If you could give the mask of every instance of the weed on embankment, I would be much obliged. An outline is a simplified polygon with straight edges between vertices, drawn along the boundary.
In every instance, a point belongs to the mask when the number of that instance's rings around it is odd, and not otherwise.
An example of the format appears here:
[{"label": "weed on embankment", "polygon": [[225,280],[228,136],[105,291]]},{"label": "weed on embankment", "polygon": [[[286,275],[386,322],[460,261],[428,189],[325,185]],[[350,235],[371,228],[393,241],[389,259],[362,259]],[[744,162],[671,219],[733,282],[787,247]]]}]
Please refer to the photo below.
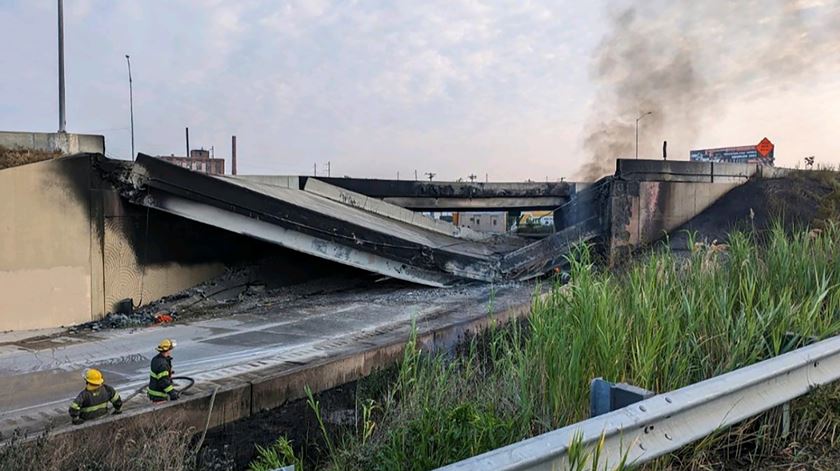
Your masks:
[{"label": "weed on embankment", "polygon": [[[727,246],[691,243],[691,255],[681,258],[666,251],[654,252],[615,273],[595,266],[586,247],[578,249],[571,258],[571,284],[553,286],[546,297],[536,297],[528,323],[500,326],[472,341],[464,354],[453,357],[423,355],[410,340],[397,377],[386,393],[376,397],[359,397],[357,426],[325,435],[328,460],[309,466],[318,469],[428,470],[587,418],[590,380],[599,376],[613,382],[625,382],[658,392],[672,390],[771,357],[798,346],[800,338],[824,338],[840,332],[840,229],[829,223],[822,230],[788,233],[778,226],[757,242],[751,234],[732,233]],[[646,466],[657,469],[761,467],[774,460],[794,465],[805,459],[812,465],[830,457],[840,420],[834,412],[840,403],[836,386],[794,402],[791,435],[781,438],[779,411],[770,411]],[[580,470],[592,467],[583,458]]]}]

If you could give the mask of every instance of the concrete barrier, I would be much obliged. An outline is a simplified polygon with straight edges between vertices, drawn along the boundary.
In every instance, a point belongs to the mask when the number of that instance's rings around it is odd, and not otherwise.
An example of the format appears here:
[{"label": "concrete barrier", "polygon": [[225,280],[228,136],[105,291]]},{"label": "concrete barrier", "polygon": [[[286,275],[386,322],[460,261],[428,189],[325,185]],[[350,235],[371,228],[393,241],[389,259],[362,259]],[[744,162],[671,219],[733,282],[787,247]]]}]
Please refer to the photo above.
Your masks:
[{"label": "concrete barrier", "polygon": [[616,178],[635,181],[663,181],[705,183],[743,183],[754,176],[767,178],[783,176],[790,170],[757,164],[749,164],[718,162],[675,161],[618,159],[616,163]]},{"label": "concrete barrier", "polygon": [[99,135],[64,133],[13,132],[0,131],[0,146],[8,148],[21,148],[40,151],[53,152],[58,151],[65,155],[80,153],[105,153],[105,145],[104,136]]}]

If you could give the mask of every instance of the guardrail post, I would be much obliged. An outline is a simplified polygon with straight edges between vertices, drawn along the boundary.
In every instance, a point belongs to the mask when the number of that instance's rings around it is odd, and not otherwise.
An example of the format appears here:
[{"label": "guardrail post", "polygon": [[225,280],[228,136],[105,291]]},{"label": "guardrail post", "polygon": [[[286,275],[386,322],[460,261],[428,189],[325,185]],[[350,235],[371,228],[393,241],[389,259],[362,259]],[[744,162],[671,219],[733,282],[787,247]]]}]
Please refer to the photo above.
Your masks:
[{"label": "guardrail post", "polygon": [[590,383],[590,417],[594,417],[609,412],[611,409],[611,384],[601,378],[595,378]]},{"label": "guardrail post", "polygon": [[656,395],[655,393],[635,386],[623,383],[611,383],[599,377],[592,380],[590,384],[590,416],[595,417],[627,406]]},{"label": "guardrail post", "polygon": [[[791,332],[786,332],[783,336],[780,354],[784,354],[807,345],[811,345],[819,340],[814,336],[805,336]],[[790,433],[791,415],[790,406],[790,402],[786,402],[782,404],[782,427],[781,438],[786,439]]]}]

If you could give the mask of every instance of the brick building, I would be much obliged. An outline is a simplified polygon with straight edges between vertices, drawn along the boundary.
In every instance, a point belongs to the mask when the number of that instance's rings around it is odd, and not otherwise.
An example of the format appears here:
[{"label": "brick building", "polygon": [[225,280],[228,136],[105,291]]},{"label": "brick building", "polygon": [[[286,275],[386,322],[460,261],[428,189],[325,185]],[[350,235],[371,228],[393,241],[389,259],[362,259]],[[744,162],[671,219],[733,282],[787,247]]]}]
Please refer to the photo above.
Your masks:
[{"label": "brick building", "polygon": [[225,159],[219,158],[211,158],[209,151],[204,149],[191,149],[189,157],[171,155],[169,156],[157,156],[162,160],[202,173],[217,175],[224,175],[225,171]]}]

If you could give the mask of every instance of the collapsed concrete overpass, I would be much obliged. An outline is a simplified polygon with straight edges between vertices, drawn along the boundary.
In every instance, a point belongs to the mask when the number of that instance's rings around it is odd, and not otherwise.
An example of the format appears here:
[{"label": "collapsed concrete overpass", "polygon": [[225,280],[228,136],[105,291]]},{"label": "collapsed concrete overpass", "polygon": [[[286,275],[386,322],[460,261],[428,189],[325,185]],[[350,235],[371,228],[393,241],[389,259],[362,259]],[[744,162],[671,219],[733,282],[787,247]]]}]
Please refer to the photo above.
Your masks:
[{"label": "collapsed concrete overpass", "polygon": [[[725,193],[755,175],[772,176],[773,170],[751,165],[619,160],[615,176],[587,187],[579,184],[453,184],[297,177],[217,177],[193,172],[142,154],[136,162],[110,160],[99,154],[79,154],[0,171],[0,263],[0,330],[18,330],[76,324],[100,318],[127,297],[141,304],[182,290],[220,275],[228,266],[275,251],[288,262],[296,274],[313,266],[332,271],[340,264],[367,272],[436,287],[479,281],[490,282],[520,281],[538,277],[564,264],[570,245],[581,240],[597,240],[612,259],[657,239],[699,213]],[[495,198],[502,193],[515,198],[551,198],[571,199],[555,211],[556,232],[536,243],[510,235],[487,235],[427,217],[384,200],[388,194],[436,198],[448,184],[450,197],[478,200]],[[367,195],[333,184],[366,184]],[[397,182],[401,188],[386,190]]]},{"label": "collapsed concrete overpass", "polygon": [[357,193],[380,199],[386,202],[416,211],[491,211],[552,210],[570,201],[578,188],[578,184],[571,182],[495,182],[491,183],[473,182],[446,182],[323,177],[317,179],[334,186]]},{"label": "collapsed concrete overpass", "polygon": [[[432,286],[448,286],[471,280],[490,282],[531,279],[548,271],[563,261],[556,255],[578,240],[594,237],[598,229],[593,226],[582,232],[559,232],[533,246],[538,247],[553,243],[553,251],[525,249],[529,241],[511,235],[478,233],[421,215],[373,196],[354,192],[331,184],[319,178],[262,176],[258,177],[220,177],[193,172],[140,153],[136,163],[115,165],[122,172],[114,172],[123,196],[132,203],[275,244],[310,255],[391,277]],[[465,186],[457,194],[472,193],[490,195],[514,191],[514,186],[486,188],[479,192],[473,187]],[[526,184],[518,190],[520,198],[547,192],[549,187]],[[550,189],[556,194],[569,194],[570,186],[563,184]],[[381,187],[389,187],[387,181]]]}]

